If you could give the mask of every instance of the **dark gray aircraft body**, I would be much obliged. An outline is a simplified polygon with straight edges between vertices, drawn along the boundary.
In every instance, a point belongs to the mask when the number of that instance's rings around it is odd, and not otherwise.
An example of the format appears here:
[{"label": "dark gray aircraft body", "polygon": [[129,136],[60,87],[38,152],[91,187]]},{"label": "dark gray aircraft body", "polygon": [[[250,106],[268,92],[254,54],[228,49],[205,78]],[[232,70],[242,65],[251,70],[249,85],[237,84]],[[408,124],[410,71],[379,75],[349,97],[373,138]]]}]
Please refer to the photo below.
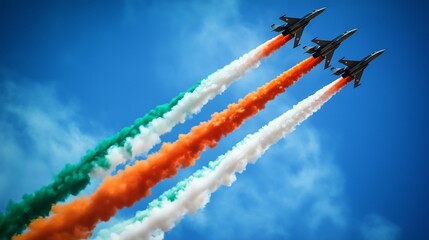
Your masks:
[{"label": "dark gray aircraft body", "polygon": [[304,49],[307,53],[313,54],[313,57],[317,58],[317,57],[321,56],[325,58],[325,65],[324,67],[325,69],[329,67],[335,50],[339,47],[342,42],[352,35],[358,30],[356,29],[352,29],[352,30],[344,32],[343,34],[330,41],[328,40],[320,40],[316,38],[311,41],[319,45],[318,46],[310,47],[305,46]]},{"label": "dark gray aircraft body", "polygon": [[372,60],[373,60],[382,54],[385,50],[381,50],[374,52],[361,60],[362,61],[345,60],[343,57],[339,62],[347,66],[343,68],[331,68],[335,75],[342,75],[343,78],[350,76],[354,78],[355,80],[354,86],[355,88],[359,86],[360,85],[360,81],[364,70]]},{"label": "dark gray aircraft body", "polygon": [[323,12],[326,8],[327,7],[324,8],[316,9],[302,18],[295,18],[287,17],[284,15],[280,17],[281,20],[287,23],[287,24],[280,25],[272,24],[271,27],[274,30],[272,31],[281,32],[283,36],[285,36],[289,34],[296,37],[295,38],[294,47],[295,47],[299,46],[299,42],[301,38],[304,29],[308,24],[311,20]]}]

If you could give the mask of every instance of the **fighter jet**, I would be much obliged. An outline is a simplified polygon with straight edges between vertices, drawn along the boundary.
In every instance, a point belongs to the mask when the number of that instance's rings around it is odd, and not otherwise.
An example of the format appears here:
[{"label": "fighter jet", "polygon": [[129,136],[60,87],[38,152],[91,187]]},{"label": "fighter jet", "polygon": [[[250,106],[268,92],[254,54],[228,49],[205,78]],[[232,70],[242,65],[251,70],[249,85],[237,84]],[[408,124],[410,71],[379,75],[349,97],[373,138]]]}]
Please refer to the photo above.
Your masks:
[{"label": "fighter jet", "polygon": [[323,12],[326,8],[326,7],[318,9],[317,9],[308,14],[302,18],[295,18],[287,17],[284,15],[280,17],[281,20],[287,23],[287,24],[280,25],[272,24],[271,27],[274,30],[272,31],[281,32],[283,36],[285,36],[289,34],[293,36],[295,36],[294,48],[298,46],[304,29],[308,24],[311,20]]},{"label": "fighter jet", "polygon": [[355,79],[354,88],[358,87],[360,85],[360,81],[364,70],[372,60],[373,60],[382,54],[385,50],[384,49],[382,50],[376,51],[364,58],[360,61],[346,60],[343,58],[339,60],[339,62],[347,66],[343,68],[331,68],[335,75],[342,75],[343,78],[350,76],[354,78]]},{"label": "fighter jet", "polygon": [[352,35],[358,30],[356,29],[352,29],[352,30],[344,32],[343,34],[337,37],[331,41],[327,40],[320,40],[316,38],[315,38],[311,41],[319,45],[317,46],[311,47],[305,46],[304,49],[307,53],[313,54],[313,57],[316,58],[320,56],[324,57],[326,59],[324,69],[328,68],[332,59],[335,50],[339,47],[342,42]]}]

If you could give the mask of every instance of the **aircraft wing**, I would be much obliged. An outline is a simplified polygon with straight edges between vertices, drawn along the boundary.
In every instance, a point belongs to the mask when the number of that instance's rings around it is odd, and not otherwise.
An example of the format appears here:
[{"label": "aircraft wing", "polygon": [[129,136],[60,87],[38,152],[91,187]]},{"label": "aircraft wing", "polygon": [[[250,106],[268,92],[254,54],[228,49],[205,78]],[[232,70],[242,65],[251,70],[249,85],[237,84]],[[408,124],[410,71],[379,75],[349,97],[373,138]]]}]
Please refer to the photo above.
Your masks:
[{"label": "aircraft wing", "polygon": [[289,24],[294,24],[298,22],[298,21],[302,19],[298,18],[295,18],[287,17],[284,15],[280,17],[281,20],[288,23]]},{"label": "aircraft wing", "polygon": [[332,59],[334,52],[335,51],[332,51],[328,53],[325,57],[325,64],[324,69],[328,68],[330,65],[330,63]]},{"label": "aircraft wing", "polygon": [[295,34],[294,48],[300,45],[299,42],[303,33],[304,28],[300,28]]},{"label": "aircraft wing", "polygon": [[315,38],[316,39],[314,39],[311,41],[317,44],[322,47],[323,47],[329,44],[331,41],[324,40],[320,40]]},{"label": "aircraft wing", "polygon": [[360,81],[363,73],[363,70],[357,73],[357,75],[356,73],[354,77],[355,81],[354,84],[354,88],[358,87],[360,85]]},{"label": "aircraft wing", "polygon": [[339,62],[349,67],[351,67],[359,63],[359,61],[355,61],[351,60],[340,59]]}]

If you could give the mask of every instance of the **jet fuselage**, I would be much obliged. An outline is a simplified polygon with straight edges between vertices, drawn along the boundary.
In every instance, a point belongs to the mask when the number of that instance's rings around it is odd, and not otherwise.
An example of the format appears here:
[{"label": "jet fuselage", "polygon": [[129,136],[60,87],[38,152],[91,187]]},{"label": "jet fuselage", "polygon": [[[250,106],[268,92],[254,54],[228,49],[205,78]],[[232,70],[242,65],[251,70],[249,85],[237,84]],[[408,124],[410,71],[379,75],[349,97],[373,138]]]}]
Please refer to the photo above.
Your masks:
[{"label": "jet fuselage", "polygon": [[334,39],[328,44],[326,46],[320,47],[317,48],[315,53],[312,55],[315,57],[321,56],[325,56],[329,53],[336,50],[341,44],[344,41],[357,31],[357,29],[353,29],[353,30],[348,31],[339,36],[338,36]]},{"label": "jet fuselage", "polygon": [[362,71],[367,67],[369,63],[379,56],[385,51],[383,50],[379,50],[381,51],[377,51],[364,58],[356,64],[352,66],[346,68],[344,74],[343,72],[342,77],[352,76],[353,77],[358,73]]},{"label": "jet fuselage", "polygon": [[321,14],[326,8],[322,8],[320,9],[314,10],[314,11],[306,15],[297,22],[293,24],[291,24],[285,25],[285,30],[281,33],[285,36],[288,34],[294,35],[298,30],[307,26],[309,22],[317,16]]}]

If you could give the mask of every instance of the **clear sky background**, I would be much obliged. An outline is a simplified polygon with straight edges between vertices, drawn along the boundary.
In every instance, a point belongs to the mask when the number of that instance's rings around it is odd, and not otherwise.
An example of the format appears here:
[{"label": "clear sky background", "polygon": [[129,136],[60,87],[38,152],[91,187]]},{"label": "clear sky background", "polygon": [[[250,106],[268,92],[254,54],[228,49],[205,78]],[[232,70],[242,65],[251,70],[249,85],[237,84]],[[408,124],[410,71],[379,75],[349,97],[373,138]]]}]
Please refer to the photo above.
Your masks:
[{"label": "clear sky background", "polygon": [[[397,0],[261,1],[228,0],[220,1],[24,1],[0,0],[0,210],[4,210],[9,200],[18,200],[25,193],[30,193],[44,185],[67,163],[77,162],[82,154],[104,137],[110,136],[159,104],[165,103],[182,91],[275,35],[270,28],[271,23],[280,23],[279,17],[284,14],[293,17],[300,17],[317,8],[328,6],[327,10],[308,25],[303,35],[300,47],[293,49],[289,43],[205,107],[202,112],[163,137],[163,141],[174,141],[179,133],[187,133],[192,126],[208,119],[213,112],[219,111],[307,57],[301,49],[315,37],[328,40],[355,27],[360,29],[336,51],[332,64],[338,67],[340,57],[357,61],[374,51],[386,48],[386,52],[366,69],[359,89],[348,86],[294,132],[274,146],[254,165],[250,165],[231,188],[223,187],[215,193],[206,209],[186,218],[166,235],[167,239],[429,239],[429,212],[427,139],[428,127],[427,33],[427,6],[425,1],[402,1]],[[162,192],[229,149],[246,135],[253,132],[335,78],[330,71],[319,66],[270,104],[257,116],[245,123],[240,129],[221,141],[217,148],[206,151],[195,166],[180,172],[177,178],[165,181],[154,189],[153,194],[131,208],[120,211],[106,226],[130,217]],[[83,194],[89,194],[99,183],[95,182]]]}]

